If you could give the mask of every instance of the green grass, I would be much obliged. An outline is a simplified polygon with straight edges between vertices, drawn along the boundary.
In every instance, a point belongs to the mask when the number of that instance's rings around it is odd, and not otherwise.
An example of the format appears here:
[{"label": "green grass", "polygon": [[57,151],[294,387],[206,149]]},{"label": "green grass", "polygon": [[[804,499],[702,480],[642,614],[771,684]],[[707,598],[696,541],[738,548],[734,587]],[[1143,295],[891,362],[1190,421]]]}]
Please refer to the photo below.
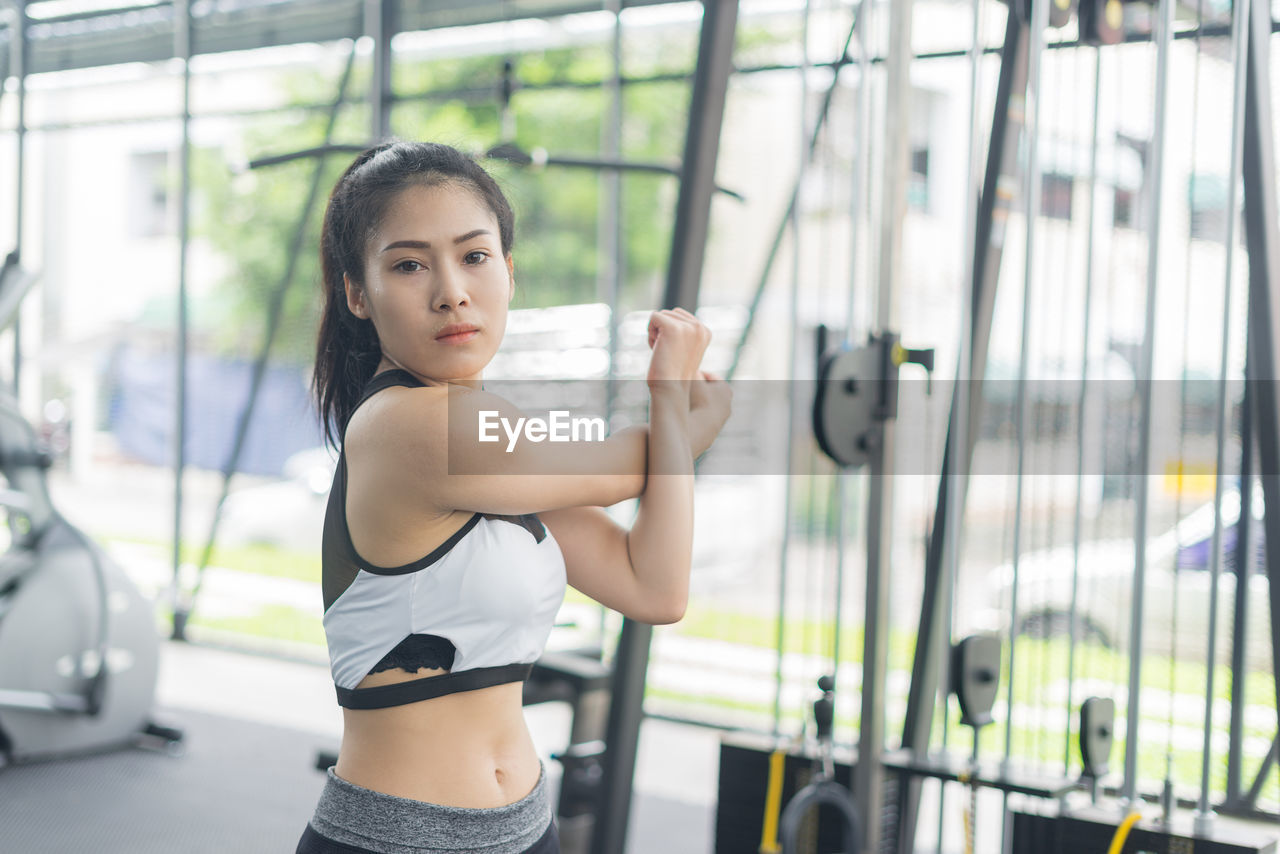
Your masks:
[{"label": "green grass", "polygon": [[[1062,727],[1067,716],[1060,697],[1046,697],[1048,686],[1067,677],[1069,644],[1066,638],[1019,638],[1016,654],[1015,705],[1035,703],[1046,707],[1041,719],[1030,726],[1015,726],[1012,735],[1013,754],[1020,759],[1043,763],[1047,773],[1060,773],[1066,745]],[[735,612],[705,600],[692,602],[682,622],[660,630],[684,637],[715,640],[771,652],[777,648],[777,616]],[[1204,696],[1206,669],[1202,662],[1181,661],[1171,670],[1169,656],[1149,655],[1142,662],[1143,689],[1173,693],[1168,702],[1145,702],[1141,710],[1143,724],[1164,724],[1169,717],[1169,702],[1181,704],[1173,710],[1176,726],[1197,728],[1203,701],[1188,705],[1183,698]],[[324,645],[323,625],[315,615],[272,604],[242,616],[209,618],[196,611],[192,625],[254,637]],[[211,559],[211,565],[267,576],[319,582],[319,556],[268,545],[218,546]],[[764,729],[772,727],[773,702],[750,702],[734,698],[674,690],[651,682],[645,696],[675,710],[686,708],[691,717],[714,720],[716,710],[754,717]],[[1122,690],[1128,680],[1129,656],[1097,645],[1077,646],[1075,672],[1077,679],[1094,679]],[[793,616],[784,625],[785,651],[821,657],[831,656],[833,621]],[[913,629],[894,627],[889,632],[889,671],[910,670],[916,639]],[[1195,787],[1199,780],[1201,756],[1199,748],[1173,750],[1173,775],[1179,787]],[[1158,781],[1166,774],[1165,746],[1162,739],[1139,754],[1138,774],[1145,781]],[[1245,694],[1251,704],[1274,705],[1273,677],[1263,672],[1247,672]],[[841,662],[862,662],[861,626],[844,624],[839,645]],[[946,738],[954,753],[968,754],[972,733],[960,725],[953,701]],[[1002,756],[1005,732],[1001,723],[985,728],[982,739],[984,757]],[[806,704],[781,710],[784,732],[799,732],[802,717],[810,712]],[[1213,755],[1210,782],[1218,793],[1225,789],[1225,756]],[[856,738],[857,710],[839,717],[836,730],[842,739]],[[1230,697],[1231,671],[1219,666],[1213,694],[1222,700]],[[154,541],[120,540],[155,548],[158,557],[167,557],[171,545]],[[1248,784],[1263,758],[1246,755],[1244,773]],[[1007,637],[998,703],[1005,701],[1008,673]],[[566,603],[593,604],[587,596],[571,589],[566,592]],[[1124,744],[1119,743],[1112,754],[1112,769],[1123,768]],[[193,563],[200,559],[200,546],[187,545],[182,560]],[[895,743],[901,720],[886,720],[890,744]],[[941,744],[943,726],[940,714],[936,715],[932,744]],[[1246,734],[1266,741],[1272,731],[1246,726]],[[1273,771],[1266,792],[1272,792],[1279,772]],[[1082,685],[1073,697],[1076,704],[1085,698]],[[1215,728],[1225,732],[1227,720],[1218,720]],[[1071,757],[1078,755],[1073,742]],[[1116,713],[1123,720],[1123,706]]]},{"label": "green grass", "polygon": [[314,644],[323,648],[325,640],[322,624],[318,617],[286,606],[276,605],[266,605],[256,614],[230,617],[208,617],[201,614],[198,609],[193,614],[191,625],[195,627],[203,627],[256,637]]},{"label": "green grass", "polygon": [[[320,561],[319,552],[291,550],[268,544],[248,544],[244,545],[217,545],[212,552],[209,565],[260,575],[320,583]],[[153,540],[115,537],[102,540],[108,544],[114,542],[153,549],[158,558],[171,559],[172,544]],[[203,544],[184,543],[181,553],[181,561],[198,566],[203,554]]]}]

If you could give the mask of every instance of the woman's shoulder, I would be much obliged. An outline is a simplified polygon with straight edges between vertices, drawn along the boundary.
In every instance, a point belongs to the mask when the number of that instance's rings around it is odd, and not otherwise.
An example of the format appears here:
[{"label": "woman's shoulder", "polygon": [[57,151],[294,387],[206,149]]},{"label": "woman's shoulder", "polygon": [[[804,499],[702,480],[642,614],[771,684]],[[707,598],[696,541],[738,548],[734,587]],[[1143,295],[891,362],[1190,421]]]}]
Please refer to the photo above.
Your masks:
[{"label": "woman's shoulder", "polygon": [[363,456],[388,454],[394,459],[410,451],[420,458],[446,453],[450,439],[464,445],[475,439],[480,419],[492,411],[507,416],[520,414],[513,404],[493,393],[463,385],[391,386],[381,390],[364,402],[351,417],[344,438],[344,447],[349,459],[353,453]]},{"label": "woman's shoulder", "polygon": [[406,442],[430,445],[430,439],[447,420],[447,390],[432,386],[392,386],[379,391],[361,404],[351,416],[343,436],[343,450],[349,460],[353,457],[364,458],[386,450],[394,453]]}]

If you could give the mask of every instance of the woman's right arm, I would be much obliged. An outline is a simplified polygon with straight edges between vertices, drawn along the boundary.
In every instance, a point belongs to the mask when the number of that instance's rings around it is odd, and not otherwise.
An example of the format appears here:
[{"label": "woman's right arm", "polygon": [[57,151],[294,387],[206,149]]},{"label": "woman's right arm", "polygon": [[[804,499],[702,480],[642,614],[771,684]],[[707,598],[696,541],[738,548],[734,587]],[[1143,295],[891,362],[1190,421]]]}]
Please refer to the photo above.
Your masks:
[{"label": "woman's right arm", "polygon": [[[668,469],[670,465],[649,456],[655,451],[652,420],[657,416],[667,437],[657,446],[665,450],[673,442],[672,429],[688,436],[677,456],[700,456],[714,440],[728,414],[728,385],[696,373],[695,384],[708,386],[710,393],[694,394],[691,407],[687,381],[659,391],[651,406],[651,424],[623,429],[601,441],[535,442],[523,437],[511,442],[503,429],[488,429],[489,441],[480,441],[481,423],[515,425],[525,414],[509,402],[491,393],[460,386],[390,389],[367,403],[352,419],[366,422],[348,433],[363,447],[348,447],[348,457],[361,456],[373,479],[396,495],[417,496],[427,508],[511,514],[531,513],[578,506],[606,507],[645,494],[649,468]],[[677,402],[676,385],[685,388],[683,400]],[[392,451],[384,454],[375,444]]]},{"label": "woman's right arm", "polygon": [[[366,421],[352,432],[366,448],[352,448],[348,455],[360,454],[371,477],[396,496],[419,497],[425,507],[505,514],[521,514],[579,505],[607,506],[640,495],[644,489],[648,447],[647,427],[625,428],[601,441],[535,442],[522,435],[512,442],[500,427],[496,432],[500,441],[480,441],[481,423],[514,425],[526,415],[508,401],[487,392],[454,386],[388,390],[370,401],[352,418]],[[382,453],[375,443],[393,452]]]}]

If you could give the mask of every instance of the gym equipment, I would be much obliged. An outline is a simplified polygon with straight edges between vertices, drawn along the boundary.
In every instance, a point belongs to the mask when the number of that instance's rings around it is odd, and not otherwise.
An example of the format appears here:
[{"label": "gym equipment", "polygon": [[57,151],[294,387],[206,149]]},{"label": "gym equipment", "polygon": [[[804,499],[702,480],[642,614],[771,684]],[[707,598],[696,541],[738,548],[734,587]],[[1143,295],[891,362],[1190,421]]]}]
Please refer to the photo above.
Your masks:
[{"label": "gym equipment", "polygon": [[974,635],[955,643],[952,648],[951,675],[951,690],[957,697],[961,711],[961,723],[974,729],[976,745],[977,730],[993,722],[992,709],[997,695],[1001,650],[1000,638],[989,635]]},{"label": "gym equipment", "polygon": [[[52,461],[8,390],[0,390],[0,468],[9,486],[0,493],[0,504],[9,510],[10,546],[0,557],[0,751],[7,762],[21,762],[123,746],[137,741],[140,736],[154,736],[173,746],[183,738],[180,731],[150,723],[159,649],[152,607],[121,570],[86,535],[60,515],[52,505],[45,476]],[[22,270],[13,252],[0,270],[0,329],[12,319],[21,300],[35,278]]]},{"label": "gym equipment", "polygon": [[1120,841],[1126,851],[1171,852],[1195,852],[1199,854],[1273,854],[1277,848],[1276,839],[1268,839],[1238,830],[1228,836],[1218,834],[1211,840],[1192,833],[1178,832],[1140,820],[1130,820],[1127,827],[1118,820],[1114,810],[1091,809],[1069,815],[1011,811],[1012,825],[1011,854],[1072,854],[1083,851],[1112,852],[1119,850],[1115,842]]},{"label": "gym equipment", "polygon": [[849,789],[835,781],[833,751],[834,707],[834,679],[830,676],[822,676],[817,683],[823,695],[813,703],[819,759],[815,760],[814,779],[790,800],[781,815],[780,832],[783,854],[797,854],[801,850],[799,839],[802,820],[811,808],[824,805],[835,807],[843,823],[843,854],[857,854],[861,850],[860,835],[860,823]]},{"label": "gym equipment", "polygon": [[919,364],[931,373],[934,365],[934,349],[910,350],[901,347],[897,333],[885,332],[871,337],[862,348],[837,347],[821,356],[813,412],[813,429],[820,448],[840,466],[865,466],[878,451],[873,428],[876,423],[896,419],[898,406],[898,368],[905,363]]},{"label": "gym equipment", "polygon": [[[776,740],[767,736],[743,732],[734,732],[723,735],[720,748],[716,815],[714,829],[714,854],[741,854],[745,852],[770,851],[774,854],[781,851],[776,838],[770,838],[771,848],[761,844],[767,830],[778,831],[776,823],[782,805],[788,802],[811,781],[815,757],[811,745],[796,743],[779,746]],[[816,851],[826,853],[839,851],[843,841],[843,826],[831,810],[820,810],[816,814]],[[837,745],[833,751],[833,779],[842,786],[851,785],[853,758],[846,748]],[[772,810],[768,797],[771,789],[777,791]]]},{"label": "gym equipment", "polygon": [[975,847],[977,791],[976,773],[978,769],[979,739],[981,728],[993,722],[992,709],[997,695],[1001,653],[1001,643],[997,637],[989,635],[973,635],[953,644],[951,651],[949,690],[956,695],[961,711],[960,724],[972,728],[971,774],[968,780],[969,796],[965,811],[965,854],[973,854]]},{"label": "gym equipment", "polygon": [[1096,804],[1098,780],[1109,772],[1110,756],[1114,740],[1115,703],[1111,698],[1091,697],[1083,702],[1079,715],[1079,732],[1080,752],[1083,765],[1082,778],[1089,782],[1091,798]]},{"label": "gym equipment", "polygon": [[569,743],[563,750],[552,754],[552,758],[561,763],[563,770],[559,790],[557,816],[561,849],[564,854],[587,854],[595,827],[597,804],[600,799],[607,718],[610,702],[611,668],[602,661],[600,649],[546,652],[537,660],[529,680],[524,683],[523,705],[554,701],[568,702],[572,710]]}]

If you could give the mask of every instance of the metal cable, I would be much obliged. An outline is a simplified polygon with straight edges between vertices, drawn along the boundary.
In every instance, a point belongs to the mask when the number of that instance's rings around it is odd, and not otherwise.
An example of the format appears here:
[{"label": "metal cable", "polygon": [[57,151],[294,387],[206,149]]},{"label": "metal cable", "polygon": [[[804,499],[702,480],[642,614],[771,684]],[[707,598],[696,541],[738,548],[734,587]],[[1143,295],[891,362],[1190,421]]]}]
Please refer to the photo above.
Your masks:
[{"label": "metal cable", "polygon": [[[1210,589],[1204,736],[1202,755],[1200,790],[1195,822],[1197,831],[1208,830],[1211,747],[1216,658],[1217,615],[1221,568],[1221,508],[1225,477],[1225,440],[1228,429],[1227,383],[1231,318],[1230,308],[1234,269],[1237,177],[1240,173],[1242,160],[1246,57],[1246,29],[1249,19],[1249,0],[1234,0],[1232,33],[1233,81],[1233,115],[1229,172],[1227,180],[1226,225],[1224,240],[1225,259],[1221,364],[1217,403],[1214,521],[1210,560],[1211,582]],[[1250,573],[1247,568],[1237,576],[1241,583],[1248,584]],[[1245,507],[1243,491],[1251,486],[1241,480],[1241,508]],[[1232,673],[1232,679],[1241,678],[1243,674]],[[1243,523],[1238,519],[1237,532]],[[1252,554],[1246,543],[1246,554]]]}]

